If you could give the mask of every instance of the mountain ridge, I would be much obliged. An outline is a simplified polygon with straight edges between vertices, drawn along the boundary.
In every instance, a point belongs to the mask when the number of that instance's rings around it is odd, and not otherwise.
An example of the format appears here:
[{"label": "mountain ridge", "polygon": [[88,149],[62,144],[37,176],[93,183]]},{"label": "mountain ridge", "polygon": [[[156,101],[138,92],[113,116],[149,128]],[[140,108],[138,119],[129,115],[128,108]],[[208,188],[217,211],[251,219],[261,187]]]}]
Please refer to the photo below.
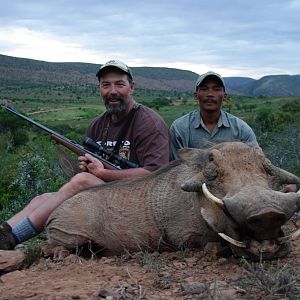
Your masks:
[{"label": "mountain ridge", "polygon": [[[51,62],[8,56],[0,54],[0,83],[1,87],[9,87],[27,85],[38,86],[47,84],[88,85],[93,85],[98,83],[95,75],[102,64],[96,64],[80,62]],[[258,79],[254,79],[250,77],[224,77],[227,90],[229,94],[233,94],[249,96],[296,96],[300,95],[300,75],[268,75]],[[156,67],[131,67],[136,83],[137,88],[159,90],[175,90],[181,92],[193,92],[195,88],[195,84],[198,74],[191,71],[172,68]]]}]

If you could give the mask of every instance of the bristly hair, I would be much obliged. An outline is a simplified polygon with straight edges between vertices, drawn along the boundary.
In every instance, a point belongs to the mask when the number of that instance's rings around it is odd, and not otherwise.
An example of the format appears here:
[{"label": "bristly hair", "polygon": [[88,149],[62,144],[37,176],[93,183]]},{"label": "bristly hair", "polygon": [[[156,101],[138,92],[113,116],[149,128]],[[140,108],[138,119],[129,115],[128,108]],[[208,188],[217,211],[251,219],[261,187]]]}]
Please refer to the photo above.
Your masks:
[{"label": "bristly hair", "polygon": [[59,164],[66,176],[67,176],[70,178],[71,178],[78,173],[82,172],[79,167],[78,165],[78,161],[74,158],[69,155],[64,151],[62,146],[61,145],[57,145],[56,149],[57,149],[59,161]]}]

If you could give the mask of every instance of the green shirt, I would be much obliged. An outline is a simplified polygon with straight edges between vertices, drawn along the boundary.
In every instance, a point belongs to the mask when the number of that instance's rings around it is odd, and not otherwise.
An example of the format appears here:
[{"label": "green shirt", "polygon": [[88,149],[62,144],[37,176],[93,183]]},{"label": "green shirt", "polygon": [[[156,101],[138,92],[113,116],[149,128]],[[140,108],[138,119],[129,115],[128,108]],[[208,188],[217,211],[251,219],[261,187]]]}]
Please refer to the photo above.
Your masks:
[{"label": "green shirt", "polygon": [[252,147],[258,147],[258,145],[255,134],[249,125],[245,122],[229,113],[222,111],[217,124],[213,131],[210,133],[200,116],[200,110],[195,110],[175,120],[170,128],[173,158],[178,159],[177,151],[182,148],[186,147],[193,148],[205,148],[217,143],[232,141],[238,141],[243,142]]}]

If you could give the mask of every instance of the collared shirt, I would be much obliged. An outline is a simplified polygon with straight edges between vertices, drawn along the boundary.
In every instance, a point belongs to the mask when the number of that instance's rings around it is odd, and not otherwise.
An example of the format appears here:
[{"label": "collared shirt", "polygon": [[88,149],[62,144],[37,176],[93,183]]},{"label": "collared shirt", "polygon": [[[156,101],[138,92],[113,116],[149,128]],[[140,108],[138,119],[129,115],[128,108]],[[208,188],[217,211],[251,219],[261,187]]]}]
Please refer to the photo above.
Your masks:
[{"label": "collared shirt", "polygon": [[245,122],[229,113],[222,111],[216,126],[211,133],[209,131],[205,125],[200,115],[200,110],[195,110],[175,120],[170,128],[173,158],[178,159],[177,151],[182,148],[188,147],[193,148],[205,148],[217,143],[232,141],[238,141],[243,142],[252,147],[259,147],[254,133],[250,126]]}]

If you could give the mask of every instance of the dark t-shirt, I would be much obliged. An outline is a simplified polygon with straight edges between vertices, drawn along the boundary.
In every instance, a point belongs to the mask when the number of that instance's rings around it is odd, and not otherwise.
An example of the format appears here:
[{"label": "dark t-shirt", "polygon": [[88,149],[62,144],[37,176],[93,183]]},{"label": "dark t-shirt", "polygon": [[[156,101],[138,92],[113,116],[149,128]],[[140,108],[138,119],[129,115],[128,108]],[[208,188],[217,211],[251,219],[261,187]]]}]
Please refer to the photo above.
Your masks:
[{"label": "dark t-shirt", "polygon": [[[170,138],[168,128],[166,124],[158,114],[149,108],[141,105],[135,113],[119,149],[119,155],[129,160],[150,171],[154,171],[163,165],[169,162],[170,158]],[[118,134],[126,122],[126,118],[116,123],[112,122],[109,113],[105,112],[91,122],[87,132],[87,136],[94,140],[102,146],[106,147],[107,149],[112,150],[117,141]]]}]

